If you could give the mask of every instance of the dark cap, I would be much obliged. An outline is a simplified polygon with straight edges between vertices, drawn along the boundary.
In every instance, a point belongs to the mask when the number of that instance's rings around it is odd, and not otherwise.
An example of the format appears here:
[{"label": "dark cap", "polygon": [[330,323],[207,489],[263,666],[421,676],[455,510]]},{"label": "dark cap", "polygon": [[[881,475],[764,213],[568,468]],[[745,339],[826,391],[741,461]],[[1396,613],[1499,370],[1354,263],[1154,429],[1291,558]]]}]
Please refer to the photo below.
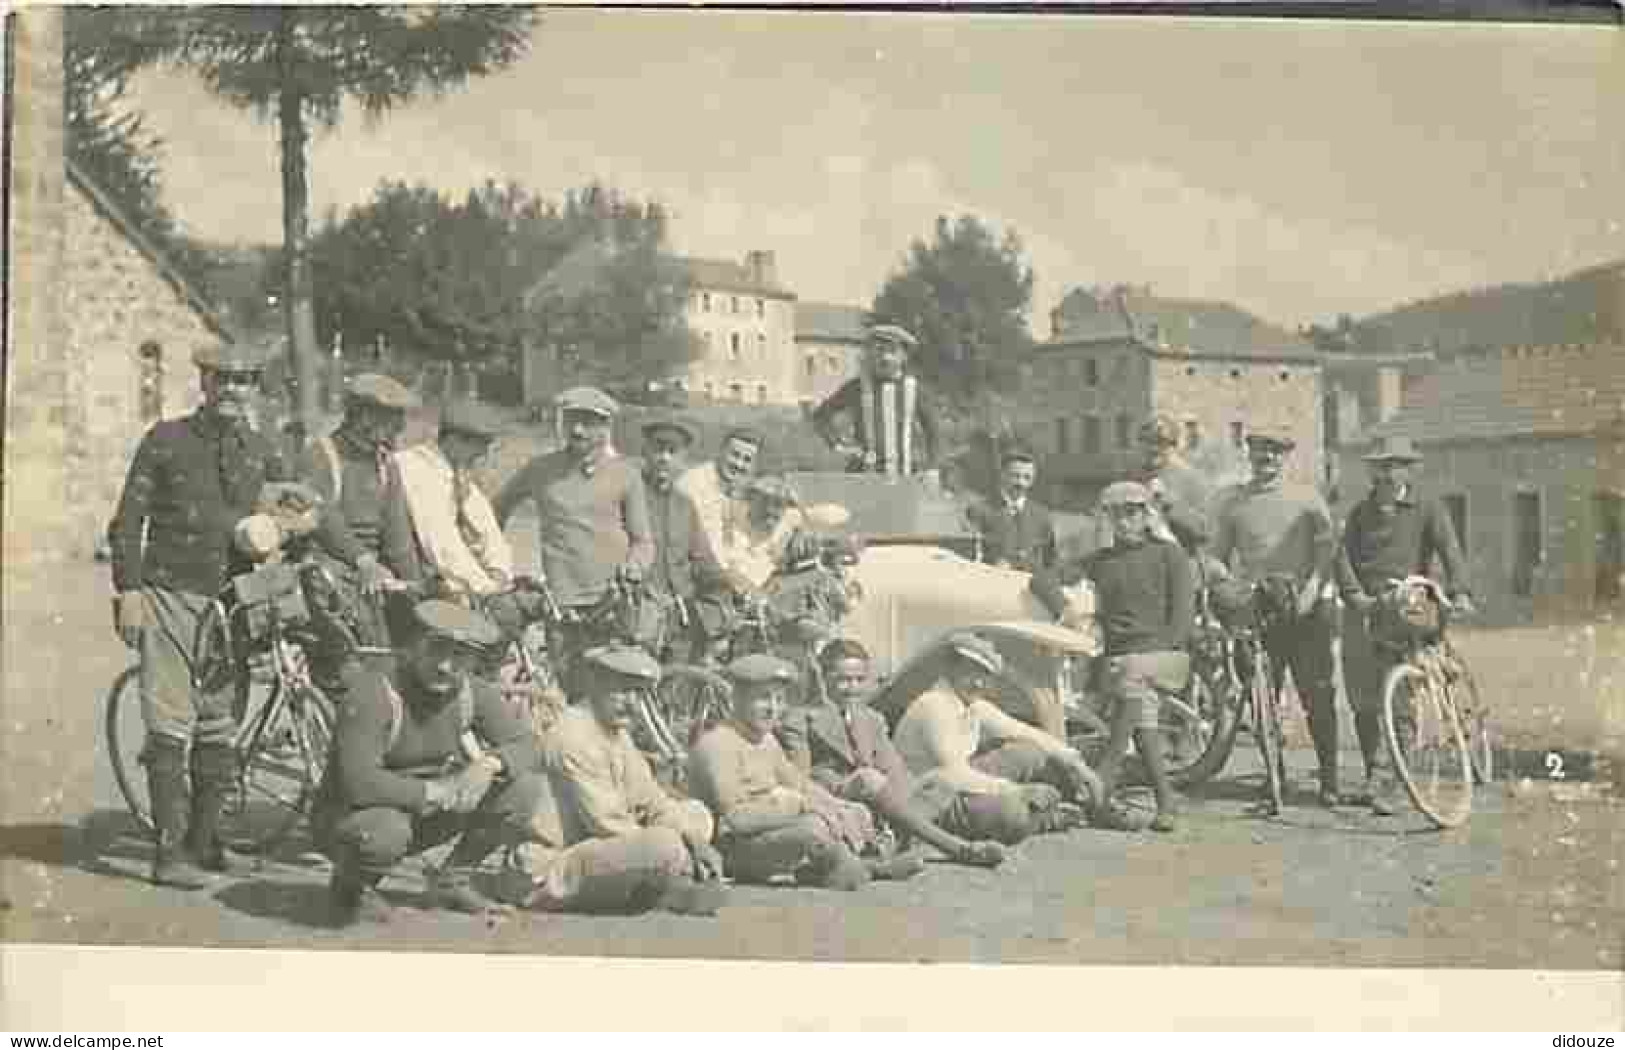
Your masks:
[{"label": "dark cap", "polygon": [[454,432],[491,441],[500,436],[506,428],[504,420],[494,409],[478,401],[462,398],[447,405],[441,410],[439,428],[442,433]]},{"label": "dark cap", "polygon": [[613,418],[619,411],[619,404],[603,391],[593,387],[577,387],[566,390],[557,397],[557,406],[562,411],[581,411],[607,418]]},{"label": "dark cap", "polygon": [[1000,466],[1015,462],[1037,463],[1037,455],[1031,448],[1023,444],[1015,444],[1005,448],[1000,457]]},{"label": "dark cap", "polygon": [[658,681],[661,676],[661,666],[653,657],[639,647],[621,644],[611,644],[592,648],[582,654],[582,658],[595,670],[606,671],[626,677],[652,683]]},{"label": "dark cap", "polygon": [[270,347],[259,341],[244,341],[219,344],[212,344],[199,348],[193,355],[193,362],[199,369],[245,372],[262,372],[266,370],[272,356]]},{"label": "dark cap", "polygon": [[1132,481],[1119,481],[1107,486],[1100,496],[1101,505],[1108,508],[1117,506],[1148,505],[1151,501],[1151,492],[1145,485]]},{"label": "dark cap", "polygon": [[1003,671],[1003,660],[994,646],[984,638],[971,632],[961,632],[950,636],[947,641],[947,646],[952,653],[981,667],[988,672],[996,674]]},{"label": "dark cap", "polygon": [[796,682],[799,677],[795,667],[783,659],[764,653],[758,653],[745,656],[735,660],[724,669],[727,677],[736,683],[748,685],[761,685]]},{"label": "dark cap", "polygon": [[746,498],[754,502],[765,503],[777,503],[792,506],[799,505],[799,495],[788,481],[778,477],[764,476],[753,480],[746,491]]},{"label": "dark cap", "polygon": [[418,407],[421,401],[410,389],[387,375],[367,373],[354,377],[347,385],[346,398],[353,402],[375,405],[386,409],[407,410]]},{"label": "dark cap", "polygon": [[755,446],[759,448],[765,444],[764,434],[757,428],[746,425],[731,427],[724,436],[723,443],[733,440],[739,440]]},{"label": "dark cap", "polygon": [[426,633],[440,636],[473,649],[488,650],[501,643],[505,637],[499,627],[486,616],[457,604],[441,600],[426,600],[414,606],[414,615],[418,624]]},{"label": "dark cap", "polygon": [[1245,441],[1248,446],[1258,446],[1277,449],[1284,452],[1288,452],[1294,449],[1296,444],[1294,439],[1283,432],[1268,430],[1260,430],[1247,433]]},{"label": "dark cap", "polygon": [[892,324],[879,324],[870,326],[866,330],[866,337],[872,342],[883,342],[896,344],[908,349],[916,348],[919,342],[914,335],[906,329],[898,325]]},{"label": "dark cap", "polygon": [[660,415],[649,419],[640,428],[645,440],[651,440],[657,432],[665,430],[680,434],[690,446],[698,440],[698,435],[693,425],[676,415]]}]

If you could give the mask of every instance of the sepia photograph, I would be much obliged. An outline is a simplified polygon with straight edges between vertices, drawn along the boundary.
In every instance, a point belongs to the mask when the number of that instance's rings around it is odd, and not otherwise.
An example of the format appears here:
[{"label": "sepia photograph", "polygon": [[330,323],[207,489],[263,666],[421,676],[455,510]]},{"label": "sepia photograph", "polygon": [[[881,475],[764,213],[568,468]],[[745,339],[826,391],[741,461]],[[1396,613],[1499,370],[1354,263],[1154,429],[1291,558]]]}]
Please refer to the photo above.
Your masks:
[{"label": "sepia photograph", "polygon": [[1625,53],[1617,24],[1127,16],[1051,12],[599,9],[517,5],[179,6],[30,6],[8,15],[0,938],[23,944],[509,955],[635,960],[1621,972],[1625,965],[1625,135]]}]

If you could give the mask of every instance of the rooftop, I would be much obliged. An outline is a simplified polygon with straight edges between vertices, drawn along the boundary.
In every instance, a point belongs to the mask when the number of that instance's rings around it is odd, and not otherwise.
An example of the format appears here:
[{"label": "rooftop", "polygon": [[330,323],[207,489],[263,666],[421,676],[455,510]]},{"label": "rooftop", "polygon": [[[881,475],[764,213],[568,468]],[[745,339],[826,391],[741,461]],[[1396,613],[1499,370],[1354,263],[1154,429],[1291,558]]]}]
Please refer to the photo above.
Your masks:
[{"label": "rooftop", "polygon": [[782,299],[795,299],[794,294],[778,284],[771,253],[754,252],[749,254],[743,263],[730,260],[690,257],[677,257],[675,261],[683,267],[693,287],[711,291],[737,292]]},{"label": "rooftop", "polygon": [[840,304],[802,301],[797,303],[795,313],[795,338],[860,343],[865,339],[865,321],[868,312],[864,308]]},{"label": "rooftop", "polygon": [[1209,300],[1159,297],[1142,287],[1119,287],[1101,292],[1075,287],[1051,315],[1055,333],[1051,346],[1110,341],[1132,341],[1153,352],[1217,358],[1275,360],[1317,358],[1314,348],[1303,336],[1264,320],[1233,304]]}]

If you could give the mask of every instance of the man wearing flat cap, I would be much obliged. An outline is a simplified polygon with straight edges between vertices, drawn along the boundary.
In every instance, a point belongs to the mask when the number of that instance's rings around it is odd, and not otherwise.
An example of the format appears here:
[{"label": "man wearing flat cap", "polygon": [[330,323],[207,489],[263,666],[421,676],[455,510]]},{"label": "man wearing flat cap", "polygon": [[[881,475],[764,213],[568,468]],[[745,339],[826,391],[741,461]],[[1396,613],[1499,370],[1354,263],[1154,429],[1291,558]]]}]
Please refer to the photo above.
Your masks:
[{"label": "man wearing flat cap", "polygon": [[516,866],[529,877],[529,906],[549,911],[622,912],[656,909],[683,914],[713,914],[722,903],[722,860],[712,844],[714,821],[702,802],[674,799],[659,786],[647,759],[632,741],[631,731],[641,694],[657,685],[661,666],[638,647],[615,644],[590,649],[582,657],[585,703],[565,710],[542,741],[543,763],[557,810],[557,833],[516,850]]},{"label": "man wearing flat cap", "polygon": [[1278,580],[1290,593],[1286,608],[1277,610],[1264,639],[1280,686],[1288,668],[1304,705],[1318,763],[1318,804],[1330,808],[1339,804],[1334,639],[1337,631],[1334,574],[1337,543],[1330,510],[1317,489],[1286,482],[1283,467],[1295,444],[1290,435],[1261,428],[1246,435],[1251,473],[1250,480],[1221,492],[1216,502],[1213,556],[1239,580],[1252,585]]},{"label": "man wearing flat cap", "polygon": [[[1389,583],[1412,575],[1429,576],[1435,557],[1443,567],[1446,592],[1458,611],[1471,611],[1472,605],[1466,562],[1453,522],[1443,503],[1419,491],[1412,477],[1423,458],[1408,436],[1382,436],[1364,458],[1372,475],[1370,492],[1351,512],[1346,523],[1338,560],[1338,582],[1349,613],[1343,622],[1343,670],[1366,772],[1365,788],[1354,800],[1368,804],[1380,816],[1394,813],[1396,789],[1383,740],[1381,685],[1401,651],[1374,644],[1372,630],[1378,603]],[[1406,739],[1409,726],[1401,725],[1399,739]],[[1400,711],[1400,718],[1410,721],[1410,712]]]},{"label": "man wearing flat cap", "polygon": [[390,647],[390,629],[385,607],[386,590],[395,579],[420,579],[422,571],[394,452],[406,423],[407,411],[420,405],[416,394],[392,378],[379,374],[362,374],[351,380],[345,392],[345,415],[335,430],[310,442],[297,465],[299,477],[323,497],[324,504],[318,531],[334,557],[323,561],[341,590],[344,607],[352,615],[360,643],[372,647]]},{"label": "man wearing flat cap", "polygon": [[688,661],[699,638],[699,619],[695,604],[700,591],[712,587],[721,574],[692,498],[676,484],[686,469],[688,452],[697,437],[692,426],[678,416],[657,416],[642,425],[642,474],[647,498],[655,555],[648,581],[667,603],[670,641],[677,659]]},{"label": "man wearing flat cap", "polygon": [[202,389],[202,407],[188,416],[154,423],[137,447],[109,532],[116,630],[125,644],[140,655],[140,686],[146,734],[141,760],[146,765],[156,842],[152,878],[155,883],[183,888],[202,888],[210,872],[228,871],[229,860],[218,836],[221,807],[236,778],[236,685],[230,682],[210,689],[193,684],[192,666],[198,623],[230,575],[245,565],[232,547],[233,530],[253,512],[267,483],[291,481],[288,469],[272,444],[251,426],[255,400],[268,362],[264,346],[234,343],[202,349],[194,356]]},{"label": "man wearing flat cap", "polygon": [[[629,583],[641,582],[653,562],[655,552],[643,479],[635,465],[611,446],[611,430],[619,405],[596,388],[582,387],[565,391],[558,399],[564,443],[561,449],[532,459],[508,481],[494,501],[498,520],[505,524],[520,505],[533,501],[537,514],[542,572],[559,605],[567,609],[595,606],[617,579]],[[566,647],[576,650],[584,640],[577,639]]]},{"label": "man wearing flat cap", "polygon": [[1096,617],[1104,636],[1103,669],[1105,690],[1114,705],[1109,742],[1097,769],[1102,787],[1096,822],[1133,831],[1128,812],[1111,806],[1111,797],[1131,738],[1146,767],[1158,808],[1150,827],[1162,833],[1175,830],[1174,796],[1164,763],[1160,710],[1162,698],[1182,695],[1190,680],[1188,645],[1194,619],[1194,580],[1190,556],[1172,536],[1157,536],[1151,531],[1156,497],[1140,482],[1124,481],[1107,486],[1099,500],[1113,532],[1112,543],[1055,574],[1035,574],[1033,591],[1057,617],[1066,613],[1062,587],[1087,578],[1096,596]]},{"label": "man wearing flat cap", "polygon": [[[908,368],[909,358],[919,344],[912,333],[895,324],[870,325],[866,333],[865,359],[858,375],[841,386],[813,411],[812,424],[830,447],[847,456],[851,471],[906,475],[932,470],[938,453],[939,419],[929,391]],[[838,424],[843,422],[851,440],[843,438]]]},{"label": "man wearing flat cap", "polygon": [[788,876],[799,884],[839,890],[856,890],[874,879],[907,879],[923,871],[923,861],[915,854],[884,856],[874,818],[862,804],[839,800],[800,771],[787,756],[775,734],[790,690],[799,677],[791,664],[768,654],[754,654],[736,660],[725,669],[732,689],[732,717],[704,732],[690,753],[688,778],[691,791],[709,807],[717,819],[718,845],[730,875],[738,882],[764,883]]},{"label": "man wearing flat cap", "polygon": [[395,460],[416,543],[423,576],[435,582],[437,593],[466,602],[503,593],[514,577],[513,554],[489,501],[472,474],[507,428],[499,413],[472,398],[449,402],[440,412],[437,441],[415,445],[396,454]]},{"label": "man wearing flat cap", "polygon": [[428,600],[414,607],[416,635],[391,670],[351,668],[347,702],[341,707],[334,749],[313,809],[312,822],[318,844],[334,863],[329,892],[336,922],[387,921],[391,909],[376,889],[404,858],[456,839],[444,864],[430,873],[428,901],[432,906],[473,914],[501,909],[472,885],[471,874],[490,853],[535,838],[536,815],[542,806],[547,785],[535,771],[538,761],[533,726],[500,693],[473,673],[490,649],[503,641],[502,631],[482,614],[448,601]]},{"label": "man wearing flat cap", "polygon": [[991,839],[1011,846],[1039,832],[1062,830],[1081,822],[1082,814],[1061,804],[1065,801],[1090,809],[1100,797],[1100,782],[1075,749],[1060,740],[1007,714],[992,701],[1004,663],[994,645],[972,632],[961,632],[948,638],[946,662],[938,681],[910,703],[893,731],[894,744],[919,787],[915,796],[945,830],[970,839]]}]

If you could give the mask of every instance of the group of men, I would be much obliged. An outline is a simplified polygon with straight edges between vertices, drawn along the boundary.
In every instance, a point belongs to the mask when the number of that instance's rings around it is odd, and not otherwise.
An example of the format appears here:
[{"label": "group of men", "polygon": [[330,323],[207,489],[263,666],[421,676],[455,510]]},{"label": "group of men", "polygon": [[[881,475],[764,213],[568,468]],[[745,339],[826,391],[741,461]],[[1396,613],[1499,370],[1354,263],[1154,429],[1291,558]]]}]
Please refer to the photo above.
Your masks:
[{"label": "group of men", "polygon": [[[1004,452],[997,496],[974,505],[970,516],[981,534],[984,560],[1033,574],[1032,590],[1062,622],[1079,622],[1083,612],[1070,606],[1066,587],[1088,578],[1097,600],[1092,615],[1105,640],[1101,685],[1116,702],[1111,741],[1100,771],[1109,793],[1130,734],[1147,767],[1157,799],[1156,829],[1173,827],[1173,793],[1163,770],[1162,739],[1157,731],[1159,698],[1184,691],[1191,673],[1189,651],[1196,604],[1203,595],[1223,588],[1249,595],[1263,581],[1284,581],[1290,596],[1269,620],[1264,639],[1280,684],[1288,670],[1303,702],[1318,764],[1319,805],[1364,805],[1380,816],[1393,814],[1397,787],[1383,745],[1380,686],[1397,653],[1372,638],[1378,602],[1391,582],[1442,565],[1447,592],[1458,611],[1471,611],[1472,602],[1461,545],[1444,505],[1419,493],[1412,478],[1423,457],[1406,438],[1381,438],[1366,457],[1372,486],[1338,530],[1326,501],[1315,488],[1288,483],[1284,467],[1295,446],[1290,435],[1259,428],[1245,435],[1250,479],[1214,492],[1205,477],[1180,457],[1178,428],[1160,416],[1139,431],[1145,457],[1140,471],[1102,491],[1099,510],[1107,528],[1097,551],[1062,562],[1050,514],[1030,496],[1036,477],[1036,456],[1021,447]],[[1360,791],[1343,794],[1338,770],[1337,645],[1340,637],[1342,670],[1367,775]]]}]

